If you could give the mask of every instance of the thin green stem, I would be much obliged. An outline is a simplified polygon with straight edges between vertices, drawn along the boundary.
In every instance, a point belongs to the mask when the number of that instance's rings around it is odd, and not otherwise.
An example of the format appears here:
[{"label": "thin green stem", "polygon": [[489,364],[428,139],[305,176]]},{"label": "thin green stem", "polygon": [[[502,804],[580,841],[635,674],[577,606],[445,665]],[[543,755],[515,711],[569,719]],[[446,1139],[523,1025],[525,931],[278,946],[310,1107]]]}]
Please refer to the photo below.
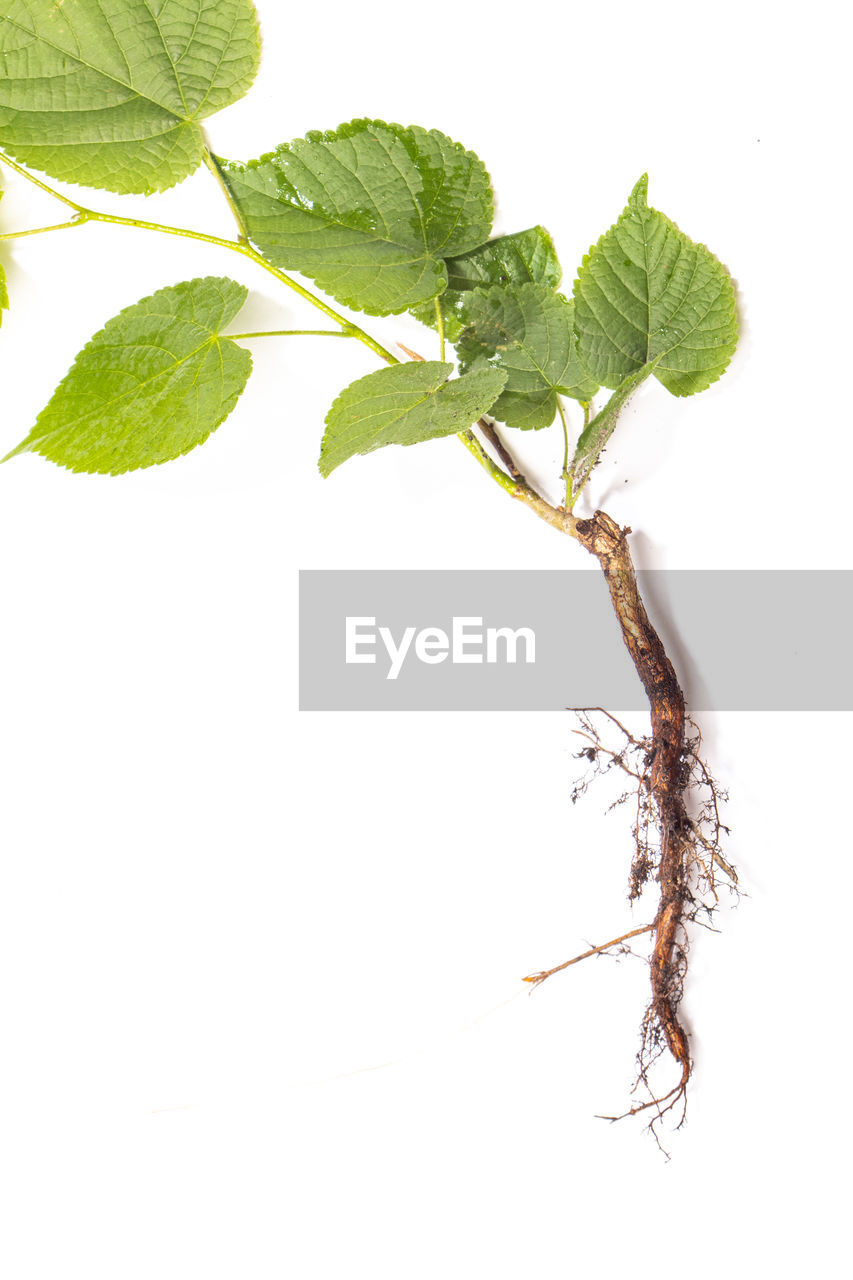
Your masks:
[{"label": "thin green stem", "polygon": [[238,229],[238,242],[248,245],[249,239],[246,225],[242,215],[223,176],[220,166],[207,145],[205,145],[203,153],[204,163],[213,176],[229,207]]},{"label": "thin green stem", "polygon": [[494,481],[508,494],[525,505],[541,519],[562,533],[576,537],[576,520],[570,513],[560,508],[554,508],[524,481],[513,479],[494,463],[470,429],[459,434],[458,438]]},{"label": "thin green stem", "polygon": [[[217,178],[226,195],[240,227],[241,239],[233,240],[188,229],[96,211],[81,205],[58,192],[0,151],[0,161],[31,183],[73,210],[77,216],[67,222],[16,234],[17,236],[70,228],[88,221],[152,231],[193,240],[239,253],[280,281],[330,318],[341,328],[340,336],[355,337],[391,366],[401,362],[359,326],[343,317],[332,307],[264,258],[245,239],[242,221],[225,186],[212,155],[205,161]],[[525,503],[541,518],[562,532],[574,535],[574,519],[568,512],[552,507],[523,481],[514,480],[492,461],[469,429],[459,434],[459,439],[495,482],[512,497]],[[255,334],[231,335],[245,338],[278,334],[315,333],[330,336],[331,331],[259,331]],[[443,319],[437,304],[436,312],[443,359],[445,352]],[[17,238],[10,233],[2,239]]]},{"label": "thin green stem", "polygon": [[458,434],[458,438],[494,481],[511,496],[516,497],[519,486],[516,482],[494,463],[470,429]]},{"label": "thin green stem", "polygon": [[352,333],[342,330],[296,329],[257,331],[233,334],[229,333],[221,335],[232,340],[250,339],[273,336],[331,336],[339,338],[350,338],[356,336]]},{"label": "thin green stem", "polygon": [[[567,471],[566,480],[567,487],[566,506],[567,510],[573,510],[574,506],[584,487],[589,477],[589,473],[584,477],[576,490],[573,487],[572,479]],[[592,400],[580,402],[583,410],[583,430],[585,431],[594,416],[594,405]],[[570,482],[572,486],[571,494],[569,491]]]},{"label": "thin green stem", "polygon": [[4,153],[0,152],[0,161],[36,186],[62,203],[80,213],[87,213],[91,212],[74,201],[55,190],[39,179]]},{"label": "thin green stem", "polygon": [[443,315],[439,299],[437,296],[434,301],[435,309],[436,321],[440,345],[440,360],[444,363],[446,353]]},{"label": "thin green stem", "polygon": [[[589,472],[583,478],[579,486],[574,489],[574,478],[568,468],[568,441],[566,437],[566,449],[564,467],[564,471],[566,482],[566,510],[572,511],[589,476]],[[583,412],[583,432],[588,427],[594,415],[594,405],[592,399],[580,402]]]},{"label": "thin green stem", "polygon": [[273,276],[339,325],[349,335],[357,338],[389,364],[396,364],[400,362],[378,342],[359,326],[345,318],[327,303],[268,261],[252,247],[247,244],[181,228],[92,211],[89,216],[95,221],[126,226],[189,238],[228,249],[239,253]]},{"label": "thin green stem", "polygon": [[85,220],[146,230],[187,238],[230,250],[241,254],[273,276],[330,318],[351,336],[355,337],[389,364],[400,363],[395,357],[358,325],[348,320],[320,298],[269,262],[248,243],[238,240],[231,240],[188,229],[92,210],[71,201],[42,182],[1,152],[0,160],[38,187],[73,209]]},{"label": "thin green stem", "polygon": [[140,219],[126,217],[93,210],[85,210],[90,220],[111,225],[125,226],[193,239],[208,244],[232,250],[251,258],[259,257],[251,247],[242,245],[239,241],[213,235],[186,228],[181,228]]},{"label": "thin green stem", "polygon": [[16,239],[37,235],[49,232],[83,225],[89,218],[81,214],[77,214],[71,219],[65,222],[14,232],[8,232],[0,234],[0,241]]},{"label": "thin green stem", "polygon": [[561,399],[558,395],[556,401],[561,423],[564,442],[564,449],[562,475],[565,483],[565,507],[568,512],[572,506],[572,483],[569,468],[569,437],[567,420]]},{"label": "thin green stem", "polygon": [[389,364],[394,365],[400,363],[395,356],[358,325],[348,320],[333,308],[291,277],[268,262],[262,255],[251,248],[238,245],[246,256],[335,322],[350,336],[354,337],[363,343]]}]

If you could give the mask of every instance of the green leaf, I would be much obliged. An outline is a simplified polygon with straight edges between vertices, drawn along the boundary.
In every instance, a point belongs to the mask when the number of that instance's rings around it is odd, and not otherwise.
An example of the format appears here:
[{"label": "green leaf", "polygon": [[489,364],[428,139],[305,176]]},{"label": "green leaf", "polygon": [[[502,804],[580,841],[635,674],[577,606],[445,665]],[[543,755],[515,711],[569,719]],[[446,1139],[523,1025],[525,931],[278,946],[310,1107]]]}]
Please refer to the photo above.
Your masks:
[{"label": "green leaf", "polygon": [[[2,264],[0,264],[0,323],[2,323],[2,311],[9,308],[9,300],[6,279],[5,270]],[[3,190],[0,186],[0,199],[2,199]]]},{"label": "green leaf", "polygon": [[454,367],[449,363],[433,361],[398,364],[367,375],[350,384],[335,400],[327,416],[319,464],[320,472],[326,476],[352,456],[366,453],[388,444],[410,445],[464,431],[488,410],[501,391],[506,376],[500,370],[484,369],[447,381]]},{"label": "green leaf", "polygon": [[31,450],[73,471],[114,475],[174,459],[201,444],[232,410],[252,370],[250,354],[220,333],[242,307],[248,290],[228,278],[204,277],[165,288],[118,313],[82,350],[27,437],[8,457]]},{"label": "green leaf", "polygon": [[200,121],[243,97],[254,79],[259,61],[260,46],[255,9],[250,0],[11,0],[0,23],[0,145],[19,161],[62,180],[123,193],[161,191],[181,181],[201,164],[205,144]]},{"label": "green leaf", "polygon": [[656,376],[673,395],[686,396],[705,389],[723,374],[734,352],[738,335],[734,290],[728,272],[707,248],[688,239],[667,217],[647,206],[648,180],[646,174],[638,181],[620,218],[585,257],[574,289],[579,352],[590,370],[603,385],[615,388],[628,374],[654,361]]},{"label": "green leaf", "polygon": [[457,291],[470,291],[481,286],[533,283],[545,284],[553,288],[560,284],[561,268],[550,234],[543,227],[537,226],[526,230],[496,238],[468,253],[448,261],[448,288]]},{"label": "green leaf", "polygon": [[487,364],[506,371],[506,388],[491,413],[509,426],[532,430],[548,427],[556,415],[558,393],[587,401],[598,388],[578,358],[573,328],[574,308],[571,301],[542,284],[529,283],[504,287],[479,288],[465,296],[461,315],[466,327],[456,347],[462,369],[479,368]]},{"label": "green leaf", "polygon": [[300,270],[343,304],[377,315],[399,313],[437,295],[447,286],[447,273],[443,259],[466,252],[488,237],[494,208],[488,174],[478,158],[439,132],[359,119],[329,133],[312,133],[245,165],[222,161],[223,174],[244,219],[251,239],[267,259],[282,268]]},{"label": "green leaf", "polygon": [[[446,338],[454,343],[464,328],[461,317],[465,293],[480,287],[535,282],[555,288],[561,279],[561,269],[551,237],[543,227],[537,227],[496,238],[466,254],[447,261],[448,288],[439,298]],[[436,327],[435,303],[413,310],[416,318],[432,327]]]},{"label": "green leaf", "polygon": [[629,374],[614,392],[602,409],[588,424],[579,437],[569,471],[572,493],[577,494],[585,483],[615,428],[619,415],[640,385],[656,370],[653,362]]}]

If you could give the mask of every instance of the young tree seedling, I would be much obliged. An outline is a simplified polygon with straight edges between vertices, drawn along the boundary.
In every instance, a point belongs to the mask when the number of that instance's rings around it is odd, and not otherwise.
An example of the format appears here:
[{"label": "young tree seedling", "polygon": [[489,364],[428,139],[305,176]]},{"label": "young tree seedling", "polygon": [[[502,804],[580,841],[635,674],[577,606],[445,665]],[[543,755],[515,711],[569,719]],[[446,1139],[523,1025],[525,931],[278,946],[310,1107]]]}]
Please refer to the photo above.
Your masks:
[{"label": "young tree seedling", "polygon": [[[245,164],[223,159],[211,151],[202,122],[249,91],[261,57],[256,15],[248,0],[10,0],[0,26],[0,163],[57,199],[65,214],[50,225],[3,233],[2,240],[58,232],[97,222],[193,239],[246,258],[322,313],[326,326],[245,333],[235,326],[248,289],[225,275],[186,280],[158,290],[115,315],[82,349],[24,439],[6,457],[32,451],[74,472],[116,475],[174,459],[201,445],[232,411],[249,378],[253,361],[244,343],[261,337],[334,336],[363,343],[383,364],[340,392],[327,414],[318,465],[325,478],[359,453],[453,436],[505,493],[597,558],[621,632],[650,704],[650,734],[636,739],[605,713],[581,712],[582,755],[596,771],[618,768],[628,775],[638,801],[629,897],[657,884],[654,918],[528,981],[534,984],[588,956],[624,948],[634,937],[650,936],[651,1001],[644,1020],[639,1079],[648,1092],[626,1115],[649,1110],[653,1125],[684,1100],[692,1065],[688,1039],[679,1017],[689,921],[714,908],[717,876],[736,881],[721,851],[717,791],[700,758],[676,674],[640,598],[626,530],[601,510],[580,516],[577,503],[632,394],[651,377],[679,398],[703,391],[724,373],[737,344],[735,297],[730,275],[711,253],[649,205],[647,176],[636,181],[621,215],[584,257],[570,293],[559,292],[562,271],[551,238],[541,225],[494,238],[492,184],[480,158],[438,131],[362,118],[288,143]],[[97,211],[36,176],[117,193],[156,193],[173,187],[203,165],[211,172],[213,197],[228,201],[236,226],[233,238]],[[562,502],[552,503],[522,474],[510,442],[514,431],[542,431],[558,420],[563,434]],[[423,323],[437,360],[404,350],[401,360],[333,304],[373,317],[410,313]],[[647,1078],[650,1063],[667,1051],[677,1066],[676,1083],[658,1091]],[[576,401],[583,423],[573,447],[565,400]],[[606,747],[600,727],[608,722],[622,733],[618,751]],[[315,283],[323,297],[288,274],[294,270]],[[602,388],[611,393],[597,413],[592,405]],[[703,790],[698,806],[687,801],[693,787]],[[9,302],[0,268],[0,307]]]}]

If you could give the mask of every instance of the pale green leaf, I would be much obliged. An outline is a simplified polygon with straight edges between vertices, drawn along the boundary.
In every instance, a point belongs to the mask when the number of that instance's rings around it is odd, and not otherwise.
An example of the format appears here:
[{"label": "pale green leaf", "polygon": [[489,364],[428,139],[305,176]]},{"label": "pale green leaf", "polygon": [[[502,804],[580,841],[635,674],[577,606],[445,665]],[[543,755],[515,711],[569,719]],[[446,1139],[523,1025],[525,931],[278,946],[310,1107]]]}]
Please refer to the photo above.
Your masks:
[{"label": "pale green leaf", "polygon": [[[561,278],[561,269],[551,237],[543,227],[538,226],[521,232],[509,234],[490,241],[466,254],[447,260],[448,287],[438,300],[441,307],[445,336],[454,343],[463,329],[461,315],[465,293],[480,287],[534,282],[556,288]],[[416,318],[432,327],[436,327],[435,303],[414,310]]]},{"label": "pale green leaf", "polygon": [[488,174],[478,158],[439,132],[358,119],[329,133],[312,133],[245,165],[222,161],[222,171],[244,219],[251,240],[271,263],[311,276],[323,290],[349,306],[377,315],[399,313],[441,293],[448,283],[444,259],[467,251],[488,238],[494,208]]},{"label": "pale green leaf", "polygon": [[[9,308],[9,300],[6,279],[5,270],[1,262],[0,265],[0,322],[2,322],[2,311]],[[0,198],[2,200],[3,190],[0,186]]]},{"label": "pale green leaf", "polygon": [[82,350],[27,437],[8,457],[31,450],[72,471],[118,474],[174,459],[201,444],[232,410],[252,370],[250,354],[220,333],[242,307],[248,290],[228,278],[203,277],[163,289],[118,313]]},{"label": "pale green leaf", "polygon": [[578,440],[569,471],[573,493],[578,493],[585,483],[615,428],[619,415],[640,385],[656,370],[653,362],[629,374],[614,391],[604,406],[585,427]]},{"label": "pale green leaf", "polygon": [[580,355],[595,377],[605,386],[616,387],[628,374],[654,361],[656,378],[674,395],[685,396],[705,389],[723,374],[734,352],[738,334],[734,289],[728,272],[707,248],[690,240],[668,218],[647,206],[647,176],[638,181],[620,218],[585,257],[574,289]]},{"label": "pale green leaf", "polygon": [[327,416],[319,466],[324,477],[351,457],[390,444],[410,445],[464,431],[488,410],[500,393],[506,376],[499,370],[485,369],[447,381],[454,367],[449,363],[433,361],[398,364],[367,375],[350,384],[335,400]]},{"label": "pale green leaf", "polygon": [[466,327],[456,346],[462,369],[479,368],[487,364],[507,372],[506,388],[492,410],[492,415],[509,426],[532,430],[547,427],[556,417],[558,393],[587,401],[598,387],[578,358],[573,325],[574,313],[573,303],[543,284],[529,283],[504,287],[479,288],[465,295],[461,316]]},{"label": "pale green leaf", "polygon": [[200,121],[245,95],[257,71],[260,47],[255,10],[250,0],[10,0],[0,24],[0,145],[21,162],[62,180],[123,193],[161,191],[187,177],[202,162],[204,142]]}]

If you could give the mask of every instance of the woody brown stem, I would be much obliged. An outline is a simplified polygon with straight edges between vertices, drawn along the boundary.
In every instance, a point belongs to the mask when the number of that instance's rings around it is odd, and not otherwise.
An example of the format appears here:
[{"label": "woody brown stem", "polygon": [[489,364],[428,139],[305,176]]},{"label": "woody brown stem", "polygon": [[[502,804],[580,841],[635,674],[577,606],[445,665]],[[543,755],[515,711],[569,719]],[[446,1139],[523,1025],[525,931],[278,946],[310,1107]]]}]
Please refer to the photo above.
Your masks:
[{"label": "woody brown stem", "polygon": [[481,418],[476,425],[486,440],[490,443],[512,479],[518,482],[526,483],[525,478],[519,469],[511,453],[500,437],[493,423],[485,418]]},{"label": "woody brown stem", "polygon": [[661,852],[659,873],[660,899],[654,922],[654,945],[651,958],[652,1011],[672,1055],[681,1066],[681,1079],[675,1090],[682,1097],[691,1072],[688,1038],[677,1014],[681,996],[683,959],[681,933],[689,897],[687,876],[692,828],[684,805],[684,750],[685,702],[676,674],[641,600],[627,540],[630,529],[622,529],[605,513],[598,510],[591,519],[576,521],[574,532],[579,542],[599,560],[626,645],[650,703],[652,735],[651,787],[660,826]]},{"label": "woody brown stem", "polygon": [[655,1098],[632,1109],[630,1115],[654,1105],[660,1118],[663,1101],[667,1112],[683,1098],[691,1071],[688,1037],[678,1017],[684,969],[683,926],[690,902],[688,878],[694,829],[685,809],[684,795],[688,773],[685,763],[685,700],[674,669],[642,603],[628,544],[629,528],[622,528],[600,509],[589,519],[577,519],[570,510],[547,503],[524,479],[505,445],[498,452],[507,471],[501,471],[484,453],[470,430],[461,439],[499,484],[548,523],[574,538],[598,559],[606,580],[612,603],[626,645],[650,704],[652,737],[649,783],[657,814],[660,835],[659,904],[651,930],[654,936],[651,967],[652,1000],[645,1026],[653,1041],[659,1030],[681,1070],[680,1081],[662,1098]]}]

